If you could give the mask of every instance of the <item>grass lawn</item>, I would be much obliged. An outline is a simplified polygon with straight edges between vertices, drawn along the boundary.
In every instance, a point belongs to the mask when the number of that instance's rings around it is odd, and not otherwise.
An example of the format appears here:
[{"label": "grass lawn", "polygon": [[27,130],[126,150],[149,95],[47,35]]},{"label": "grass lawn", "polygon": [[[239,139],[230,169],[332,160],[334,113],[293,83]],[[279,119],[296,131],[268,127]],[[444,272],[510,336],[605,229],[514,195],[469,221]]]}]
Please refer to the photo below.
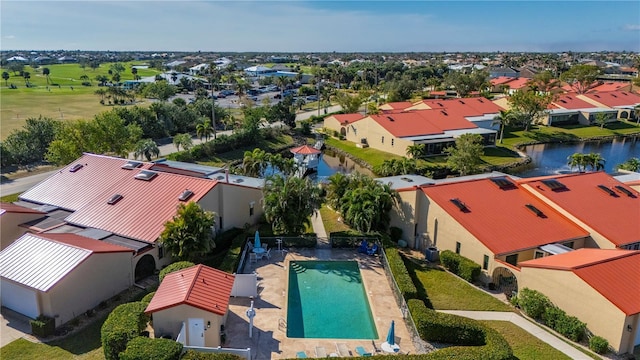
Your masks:
[{"label": "grass lawn", "polygon": [[342,222],[337,220],[340,216],[337,212],[329,208],[325,203],[320,209],[320,214],[322,218],[326,233],[329,235],[334,232],[346,232],[351,230],[351,228]]},{"label": "grass lawn", "polygon": [[615,136],[621,136],[636,133],[640,133],[640,126],[632,122],[621,121],[610,124],[603,128],[596,126],[576,125],[563,127],[543,126],[534,126],[531,131],[515,130],[507,127],[504,134],[503,145],[507,147],[513,147],[519,144],[531,142],[548,142],[553,140],[574,141],[596,137]]},{"label": "grass lawn", "polygon": [[509,322],[503,321],[480,321],[485,325],[497,331],[507,340],[513,351],[514,355],[513,359],[526,360],[551,359],[558,360],[571,358],[530,334],[521,328]]},{"label": "grass lawn", "polygon": [[355,156],[365,161],[371,165],[376,166],[382,164],[384,160],[397,159],[401,159],[402,157],[389,153],[371,148],[359,148],[353,143],[349,141],[343,141],[330,137],[325,140],[326,144],[342,150]]},{"label": "grass lawn", "polygon": [[235,160],[242,160],[244,156],[244,151],[252,151],[256,148],[259,148],[268,152],[272,153],[285,146],[294,144],[293,138],[289,135],[283,134],[274,139],[268,140],[261,140],[254,144],[231,151],[219,154],[206,161],[201,161],[197,162],[204,165],[221,167]]},{"label": "grass lawn", "polygon": [[513,309],[508,305],[488,294],[484,293],[465,281],[443,270],[429,267],[411,261],[407,261],[407,268],[417,286],[419,297],[426,300],[431,303],[432,307],[437,310],[462,310],[485,311],[513,311]]}]

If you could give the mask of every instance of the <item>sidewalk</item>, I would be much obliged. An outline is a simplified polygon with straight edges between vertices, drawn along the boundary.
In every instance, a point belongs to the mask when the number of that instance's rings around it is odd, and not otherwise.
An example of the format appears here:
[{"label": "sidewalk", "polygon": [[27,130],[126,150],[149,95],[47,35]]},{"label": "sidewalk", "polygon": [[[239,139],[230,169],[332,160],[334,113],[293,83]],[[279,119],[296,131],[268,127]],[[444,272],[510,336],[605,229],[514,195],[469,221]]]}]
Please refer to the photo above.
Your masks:
[{"label": "sidewalk", "polygon": [[517,314],[512,312],[475,311],[441,310],[439,312],[447,313],[474,319],[477,320],[489,320],[508,321],[520,327],[542,341],[562,352],[573,359],[584,359],[589,360],[591,358],[555,336]]},{"label": "sidewalk", "polygon": [[311,216],[311,220],[314,231],[317,237],[317,248],[329,248],[331,247],[328,236],[324,227],[323,221],[319,210]]}]

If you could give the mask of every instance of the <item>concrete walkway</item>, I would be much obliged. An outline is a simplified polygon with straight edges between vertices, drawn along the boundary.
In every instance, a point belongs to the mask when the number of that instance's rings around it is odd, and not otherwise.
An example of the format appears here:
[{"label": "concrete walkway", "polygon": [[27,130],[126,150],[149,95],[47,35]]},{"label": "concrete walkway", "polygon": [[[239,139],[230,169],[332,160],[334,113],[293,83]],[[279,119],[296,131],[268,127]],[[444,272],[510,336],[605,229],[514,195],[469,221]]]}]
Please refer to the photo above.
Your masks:
[{"label": "concrete walkway", "polygon": [[538,326],[519,315],[512,312],[475,311],[441,310],[439,312],[447,313],[474,319],[477,320],[487,320],[508,321],[520,327],[542,341],[546,343],[565,354],[573,359],[584,359],[589,360],[591,358],[555,336]]},{"label": "concrete walkway", "polygon": [[323,223],[323,221],[319,210],[312,215],[311,220],[313,229],[317,237],[317,247],[321,249],[326,249],[331,247],[331,245]]}]

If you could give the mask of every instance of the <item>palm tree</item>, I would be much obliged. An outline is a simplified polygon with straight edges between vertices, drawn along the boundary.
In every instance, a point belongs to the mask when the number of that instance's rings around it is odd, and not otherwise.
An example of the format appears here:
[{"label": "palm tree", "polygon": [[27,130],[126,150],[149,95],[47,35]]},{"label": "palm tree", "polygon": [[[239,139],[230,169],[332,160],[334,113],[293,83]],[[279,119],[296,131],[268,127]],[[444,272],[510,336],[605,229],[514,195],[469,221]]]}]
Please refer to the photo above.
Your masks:
[{"label": "palm tree", "polygon": [[134,155],[136,159],[143,156],[148,160],[146,161],[152,161],[152,156],[159,157],[160,151],[156,143],[151,139],[144,139],[136,143]]},{"label": "palm tree", "polygon": [[586,166],[586,162],[585,155],[581,153],[574,153],[568,157],[568,164],[572,170],[575,167],[577,167],[579,172],[583,172],[582,168]]},{"label": "palm tree", "polygon": [[197,137],[198,135],[202,141],[203,136],[207,142],[209,138],[210,138],[214,131],[211,123],[210,119],[206,118],[203,118],[203,119],[200,123],[196,125],[196,131]]},{"label": "palm tree", "polygon": [[47,84],[48,86],[49,82],[50,69],[46,67],[44,67],[42,71],[43,74],[46,78]]},{"label": "palm tree", "polygon": [[100,96],[101,98],[101,103],[105,102],[104,101],[105,95],[107,94],[107,90],[106,90],[103,88],[99,88],[93,92],[95,93],[93,94]]},{"label": "palm tree", "polygon": [[310,225],[310,218],[313,213],[319,209],[321,201],[320,194],[320,190],[309,178],[287,177],[276,175],[267,178],[263,191],[265,217],[270,223],[275,234],[299,234],[303,232],[306,226]]},{"label": "palm tree", "polygon": [[595,114],[595,123],[599,125],[601,129],[605,126],[608,121],[610,117],[611,116],[607,113],[601,112]]},{"label": "palm tree", "polygon": [[133,75],[134,80],[138,80],[138,74],[137,76],[138,70],[136,67],[132,67],[131,70],[131,72]]},{"label": "palm tree", "polygon": [[626,170],[630,171],[637,172],[640,170],[640,158],[632,158],[619,165],[618,166],[617,168],[622,170]]},{"label": "palm tree", "polygon": [[421,158],[425,153],[425,144],[416,144],[408,146],[406,151],[407,155],[415,159]]},{"label": "palm tree", "polygon": [[7,72],[5,71],[2,73],[2,77],[5,81],[5,86],[8,86],[8,79],[10,78],[10,74]]},{"label": "palm tree", "polygon": [[600,153],[591,153],[585,155],[585,161],[586,165],[590,167],[593,171],[598,171],[604,169],[604,165],[606,161],[602,156]]},{"label": "palm tree", "polygon": [[177,151],[180,151],[180,147],[184,148],[184,150],[189,150],[193,145],[193,143],[191,137],[188,133],[184,133],[182,134],[178,134],[173,137],[173,143],[176,148]]},{"label": "palm tree", "polygon": [[491,125],[492,127],[497,124],[500,124],[499,143],[503,143],[503,134],[504,128],[510,124],[513,120],[515,117],[515,113],[514,113],[510,110],[501,110],[499,114],[495,116],[493,120]]},{"label": "palm tree", "polygon": [[243,159],[242,167],[242,171],[244,175],[254,177],[259,177],[263,175],[271,159],[271,154],[264,152],[266,151],[256,148],[252,151],[245,151]]},{"label": "palm tree", "polygon": [[239,78],[241,79],[237,79],[236,86],[237,91],[239,98],[241,98],[245,95],[247,90],[250,88],[250,84],[243,78]]},{"label": "palm tree", "polygon": [[160,236],[160,240],[168,251],[177,259],[182,260],[194,260],[200,256],[208,254],[215,245],[212,235],[211,229],[215,226],[215,213],[203,210],[198,203],[192,201],[186,204],[182,203],[178,205],[177,213],[172,220],[165,223],[165,227]]},{"label": "palm tree", "polygon": [[177,81],[178,77],[178,76],[176,72],[172,72],[171,75],[172,84],[173,83],[175,83]]},{"label": "palm tree", "polygon": [[283,76],[278,76],[276,79],[276,85],[280,88],[281,94],[282,97],[284,92],[284,91],[288,84],[289,84],[289,80],[287,77]]}]

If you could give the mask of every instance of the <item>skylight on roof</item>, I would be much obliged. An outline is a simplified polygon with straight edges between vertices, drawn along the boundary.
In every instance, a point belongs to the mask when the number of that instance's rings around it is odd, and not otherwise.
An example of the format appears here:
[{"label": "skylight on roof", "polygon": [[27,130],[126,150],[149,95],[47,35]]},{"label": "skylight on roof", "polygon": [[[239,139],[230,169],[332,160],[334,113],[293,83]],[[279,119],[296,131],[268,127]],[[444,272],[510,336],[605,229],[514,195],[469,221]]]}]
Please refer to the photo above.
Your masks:
[{"label": "skylight on roof", "polygon": [[235,178],[237,179],[233,180],[233,182],[238,183],[242,183],[244,180],[241,178]]},{"label": "skylight on roof", "polygon": [[178,198],[181,201],[185,201],[189,199],[190,197],[194,195],[194,192],[188,189],[185,189],[180,195]]},{"label": "skylight on roof", "polygon": [[121,166],[121,168],[129,170],[130,170],[141,167],[142,166],[142,162],[132,161],[128,161],[128,162]]},{"label": "skylight on roof", "polygon": [[525,207],[531,211],[537,216],[542,218],[546,218],[546,216],[543,212],[533,205],[531,204],[526,204]]},{"label": "skylight on roof", "polygon": [[605,192],[609,195],[613,197],[618,197],[617,193],[612,190],[606,186],[601,184],[600,184],[596,186]]},{"label": "skylight on roof", "polygon": [[489,179],[501,189],[505,190],[507,189],[511,189],[515,188],[515,184],[511,181],[505,177],[495,177]]},{"label": "skylight on roof", "polygon": [[410,178],[406,177],[401,177],[400,179],[407,182],[412,182],[414,181]]},{"label": "skylight on roof", "polygon": [[543,183],[543,184],[553,191],[561,191],[568,190],[566,186],[557,180],[555,179],[548,179],[540,181]]},{"label": "skylight on roof", "polygon": [[637,197],[631,191],[620,185],[616,185],[615,188],[619,191],[623,193],[629,197],[633,198]]},{"label": "skylight on roof", "polygon": [[112,205],[116,204],[119,201],[124,197],[120,194],[115,194],[110,197],[110,198],[107,202],[107,204]]},{"label": "skylight on roof", "polygon": [[143,170],[134,176],[135,178],[140,180],[149,181],[156,177],[158,174],[155,172],[151,171]]},{"label": "skylight on roof", "polygon": [[74,165],[68,170],[73,173],[74,173],[80,169],[85,165],[81,164],[78,164],[80,163]]},{"label": "skylight on roof", "polygon": [[465,203],[461,201],[461,200],[457,198],[452,198],[454,199],[450,199],[450,203],[451,201],[455,206],[459,208],[460,211],[465,212],[469,212],[469,210]]}]

